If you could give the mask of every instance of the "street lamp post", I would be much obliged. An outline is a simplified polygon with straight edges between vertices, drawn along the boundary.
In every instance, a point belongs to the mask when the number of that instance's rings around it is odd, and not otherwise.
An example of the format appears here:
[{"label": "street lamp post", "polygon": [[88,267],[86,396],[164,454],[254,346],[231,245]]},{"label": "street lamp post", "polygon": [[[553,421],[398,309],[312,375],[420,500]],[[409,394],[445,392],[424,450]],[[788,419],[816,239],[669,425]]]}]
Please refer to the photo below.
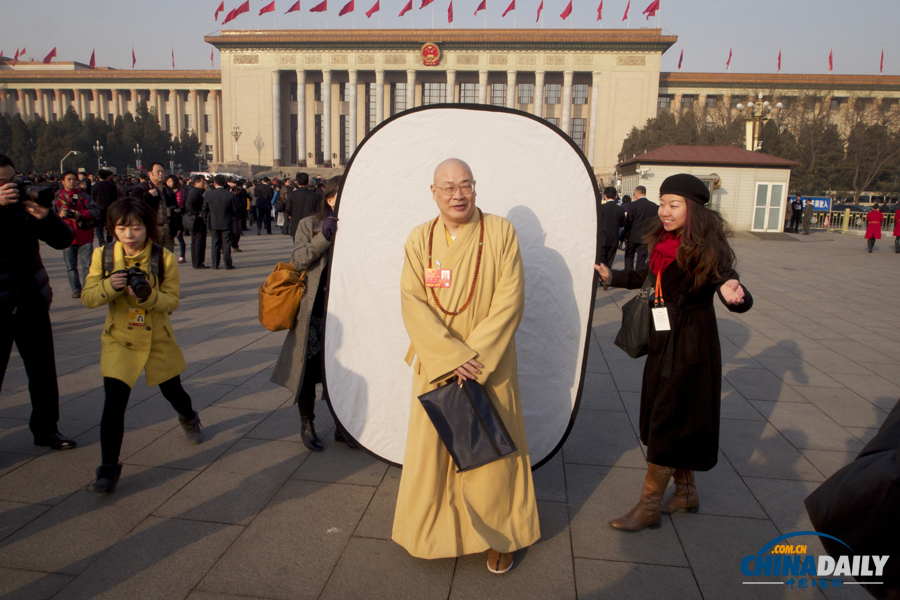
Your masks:
[{"label": "street lamp post", "polygon": [[761,149],[761,133],[764,125],[769,119],[773,109],[781,109],[783,106],[781,102],[776,103],[774,107],[767,101],[762,101],[763,93],[759,92],[757,102],[748,102],[746,106],[740,103],[735,105],[741,117],[750,125],[746,142],[746,150],[757,151]]},{"label": "street lamp post", "polygon": [[195,153],[195,157],[198,161],[198,171],[203,171],[202,166],[204,154],[201,150],[198,150],[196,154]]},{"label": "street lamp post", "polygon": [[75,155],[76,156],[82,154],[80,153],[82,152],[73,150],[67,153],[60,162],[60,173],[64,173],[63,165],[64,161],[71,155]]},{"label": "street lamp post", "polygon": [[174,173],[174,160],[175,152],[171,146],[170,146],[169,150],[168,148],[167,154],[169,157],[170,173]]},{"label": "street lamp post", "polygon": [[139,171],[141,168],[141,156],[143,151],[138,143],[133,150],[136,157],[136,167]]},{"label": "street lamp post", "polygon": [[102,164],[101,159],[102,159],[101,154],[104,149],[100,143],[98,139],[93,148],[94,152],[97,154],[98,166],[98,172],[100,169]]},{"label": "street lamp post", "polygon": [[232,129],[231,133],[235,141],[235,157],[236,161],[239,161],[238,146],[238,141],[241,136],[240,128],[236,123]]}]

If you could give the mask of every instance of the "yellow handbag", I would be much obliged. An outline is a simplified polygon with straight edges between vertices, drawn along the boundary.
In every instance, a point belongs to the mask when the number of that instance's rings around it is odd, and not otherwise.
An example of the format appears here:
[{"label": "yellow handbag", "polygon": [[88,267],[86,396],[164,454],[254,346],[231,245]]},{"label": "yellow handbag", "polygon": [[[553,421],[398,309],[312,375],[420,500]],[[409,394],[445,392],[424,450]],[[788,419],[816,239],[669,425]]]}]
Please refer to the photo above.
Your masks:
[{"label": "yellow handbag", "polygon": [[273,271],[259,289],[259,321],[263,326],[271,331],[279,331],[293,328],[306,285],[305,280],[307,271],[297,272],[290,263],[277,263]]}]

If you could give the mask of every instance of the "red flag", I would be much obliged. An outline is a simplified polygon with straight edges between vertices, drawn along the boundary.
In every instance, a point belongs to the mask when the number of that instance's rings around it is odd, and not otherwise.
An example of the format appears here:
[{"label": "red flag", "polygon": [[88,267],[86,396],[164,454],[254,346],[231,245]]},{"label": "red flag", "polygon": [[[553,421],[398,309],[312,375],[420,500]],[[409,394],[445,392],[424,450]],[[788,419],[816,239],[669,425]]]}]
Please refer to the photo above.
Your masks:
[{"label": "red flag", "polygon": [[565,20],[569,17],[572,11],[572,6],[573,0],[570,0],[570,1],[564,10],[560,15],[561,19]]},{"label": "red flag", "polygon": [[598,5],[597,17],[597,21],[602,21],[603,0],[601,0],[599,6]]},{"label": "red flag", "polygon": [[224,7],[224,0],[222,0],[222,1],[216,10],[214,14],[214,20],[218,21],[218,16],[220,12],[224,12],[225,8]]},{"label": "red flag", "polygon": [[327,0],[324,0],[319,4],[310,9],[310,12],[327,12]]},{"label": "red flag", "polygon": [[833,69],[833,46],[830,51],[828,59],[829,65],[829,73],[831,73]]},{"label": "red flag", "polygon": [[367,18],[371,18],[372,14],[373,14],[380,11],[380,0],[376,0],[376,2],[370,9],[370,10],[365,13],[367,17]]},{"label": "red flag", "polygon": [[355,0],[350,0],[339,12],[338,16],[342,16],[346,14],[355,10]]},{"label": "red flag", "polygon": [[172,68],[175,69],[175,61],[174,52],[174,48],[173,46],[171,52],[172,64]]},{"label": "red flag", "polygon": [[540,16],[542,11],[544,7],[544,3],[543,0],[541,0],[541,2],[538,8],[537,13],[536,23],[540,20]]},{"label": "red flag", "polygon": [[732,57],[732,49],[730,46],[728,58],[726,64],[726,68],[730,68],[730,64]]},{"label": "red flag", "polygon": [[683,59],[683,48],[682,46],[678,63],[678,70],[681,71]]},{"label": "red flag", "polygon": [[407,12],[413,9],[413,0],[409,0],[406,5],[405,5],[401,11],[398,16],[401,17]]},{"label": "red flag", "polygon": [[95,68],[95,50],[92,50],[92,54],[90,58],[89,65],[90,68],[93,69]]},{"label": "red flag", "polygon": [[45,64],[49,64],[51,63],[51,59],[57,56],[56,47],[54,47],[43,60],[44,65]]},{"label": "red flag", "polygon": [[14,59],[16,61],[18,61],[19,55],[20,57],[20,52],[18,48],[17,48]]},{"label": "red flag", "polygon": [[630,9],[630,0],[628,0],[628,1],[624,15],[622,19],[622,21],[626,21],[628,18],[628,13]]},{"label": "red flag", "polygon": [[777,69],[779,73],[781,69],[782,51],[781,47],[780,47],[778,56]]},{"label": "red flag", "polygon": [[236,15],[236,10],[238,9],[231,9],[223,20],[222,25],[224,25],[235,19]]},{"label": "red flag", "polygon": [[884,47],[883,47],[881,52],[880,67],[880,74],[883,74],[884,53]]},{"label": "red flag", "polygon": [[286,11],[285,15],[291,12],[295,12],[300,11],[300,0],[298,0]]},{"label": "red flag", "polygon": [[435,0],[422,0],[422,2],[420,8],[421,9],[430,4]]},{"label": "red flag", "polygon": [[134,48],[132,48],[132,67],[133,69],[136,63],[136,57],[135,55]]},{"label": "red flag", "polygon": [[512,10],[515,10],[516,7],[515,0],[512,0],[512,1],[505,11],[503,13],[501,16],[505,18],[506,14]]},{"label": "red flag", "polygon": [[275,1],[273,0],[272,2],[262,8],[259,12],[259,16],[263,15],[263,14],[271,12],[274,12],[275,8]]},{"label": "red flag", "polygon": [[[451,1],[448,7],[448,23],[452,23],[453,21],[453,0],[451,0]],[[430,2],[432,0],[429,0],[429,4]]]},{"label": "red flag", "polygon": [[214,68],[214,49],[211,49],[211,53],[210,57],[211,63],[211,68]]},{"label": "red flag", "polygon": [[486,0],[481,0],[481,3],[479,4],[475,10],[474,15],[478,16],[477,15],[477,13],[481,10],[486,10]]},{"label": "red flag", "polygon": [[660,0],[653,0],[649,6],[641,13],[645,15],[647,20],[652,16],[656,17],[656,13],[660,8]]},{"label": "red flag", "polygon": [[249,4],[249,0],[247,0],[237,8],[234,14],[235,18],[242,14],[249,12],[250,8]]},{"label": "red flag", "polygon": [[27,48],[23,47],[19,55],[20,58],[26,54],[26,49]]}]

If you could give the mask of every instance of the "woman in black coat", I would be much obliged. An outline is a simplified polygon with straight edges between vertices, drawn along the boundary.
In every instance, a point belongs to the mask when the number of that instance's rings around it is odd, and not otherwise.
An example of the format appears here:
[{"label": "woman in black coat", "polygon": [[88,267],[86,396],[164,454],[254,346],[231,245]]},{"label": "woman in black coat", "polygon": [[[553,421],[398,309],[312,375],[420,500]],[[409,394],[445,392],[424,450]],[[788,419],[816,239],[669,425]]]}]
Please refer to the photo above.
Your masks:
[{"label": "woman in black coat", "polygon": [[[628,531],[660,527],[661,515],[682,510],[697,512],[699,505],[694,479],[694,470],[708,471],[717,463],[721,393],[721,353],[713,299],[716,294],[731,312],[745,312],[752,307],[752,297],[739,282],[734,268],[735,256],[725,238],[725,224],[720,214],[705,207],[710,197],[708,188],[697,178],[685,173],[666,178],[660,189],[659,223],[647,239],[651,257],[649,266],[641,271],[610,271],[604,264],[595,266],[605,287],[640,288],[648,277],[656,290],[651,305],[668,317],[668,324],[652,322],[648,352],[643,376],[640,416],[640,436],[647,449],[648,471],[640,501],[629,513],[610,522],[612,527]],[[663,505],[662,496],[672,476],[677,488]]]}]

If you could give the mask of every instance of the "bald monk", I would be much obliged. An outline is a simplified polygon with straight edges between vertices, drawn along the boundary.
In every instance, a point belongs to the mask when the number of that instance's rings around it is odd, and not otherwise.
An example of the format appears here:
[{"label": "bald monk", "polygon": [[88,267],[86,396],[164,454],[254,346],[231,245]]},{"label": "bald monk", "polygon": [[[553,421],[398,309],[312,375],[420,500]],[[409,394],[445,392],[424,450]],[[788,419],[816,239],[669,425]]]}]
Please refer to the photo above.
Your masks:
[{"label": "bald monk", "polygon": [[[401,284],[401,311],[411,344],[406,360],[414,369],[409,427],[392,538],[414,556],[428,559],[452,557],[488,551],[488,570],[505,574],[513,565],[513,552],[532,544],[541,537],[520,400],[514,336],[524,310],[524,272],[515,229],[508,220],[476,209],[475,181],[470,167],[459,159],[448,159],[437,166],[431,191],[440,215],[414,229],[406,242]],[[500,460],[460,474],[417,397],[446,383],[455,383],[468,378],[483,385],[519,450]],[[425,272],[431,259],[431,267],[449,271],[450,287],[426,287]]]}]

